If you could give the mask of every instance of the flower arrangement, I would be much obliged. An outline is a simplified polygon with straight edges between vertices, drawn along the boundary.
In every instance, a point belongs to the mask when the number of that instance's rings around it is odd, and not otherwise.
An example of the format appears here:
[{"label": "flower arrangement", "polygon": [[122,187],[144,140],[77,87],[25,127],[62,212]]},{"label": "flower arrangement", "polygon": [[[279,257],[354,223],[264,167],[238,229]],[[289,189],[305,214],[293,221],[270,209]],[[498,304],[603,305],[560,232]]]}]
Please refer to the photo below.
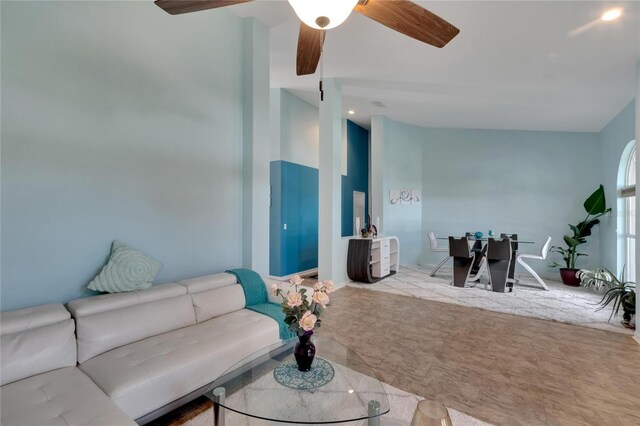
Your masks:
[{"label": "flower arrangement", "polygon": [[311,333],[315,328],[320,327],[321,323],[320,317],[326,308],[329,301],[329,294],[335,291],[334,283],[330,280],[317,282],[313,287],[313,293],[310,302],[306,295],[307,289],[300,287],[304,279],[296,274],[289,282],[293,286],[293,290],[289,290],[285,294],[278,284],[273,284],[271,289],[276,296],[280,296],[283,301],[282,305],[282,310],[285,314],[285,322],[288,326],[290,330],[300,336]]}]

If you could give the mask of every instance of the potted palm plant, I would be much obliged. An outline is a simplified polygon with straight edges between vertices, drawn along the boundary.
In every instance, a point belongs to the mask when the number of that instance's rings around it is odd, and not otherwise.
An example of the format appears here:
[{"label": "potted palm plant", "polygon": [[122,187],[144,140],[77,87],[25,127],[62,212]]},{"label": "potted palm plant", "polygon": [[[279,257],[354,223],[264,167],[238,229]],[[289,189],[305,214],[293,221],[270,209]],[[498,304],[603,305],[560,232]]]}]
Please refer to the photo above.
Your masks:
[{"label": "potted palm plant", "polygon": [[[580,280],[577,275],[576,261],[579,257],[588,255],[578,251],[578,247],[587,242],[587,237],[591,235],[593,227],[600,223],[600,217],[610,212],[612,208],[607,208],[606,204],[604,188],[602,185],[588,197],[583,204],[585,210],[587,214],[584,220],[576,225],[568,225],[572,233],[563,236],[566,247],[552,246],[551,251],[561,255],[563,259],[565,267],[559,268],[562,281],[565,285],[576,286],[580,286]],[[555,261],[551,266],[554,267],[563,265]]]},{"label": "potted palm plant", "polygon": [[608,321],[613,317],[618,315],[620,308],[623,308],[623,317],[622,324],[626,327],[631,328],[635,328],[635,323],[634,318],[636,314],[635,290],[636,288],[636,283],[624,280],[624,268],[619,278],[605,268],[593,271],[589,270],[579,270],[578,275],[583,286],[588,287],[594,287],[606,289],[602,299],[599,303],[600,307],[598,310],[602,310],[608,305],[613,304],[611,314]]}]

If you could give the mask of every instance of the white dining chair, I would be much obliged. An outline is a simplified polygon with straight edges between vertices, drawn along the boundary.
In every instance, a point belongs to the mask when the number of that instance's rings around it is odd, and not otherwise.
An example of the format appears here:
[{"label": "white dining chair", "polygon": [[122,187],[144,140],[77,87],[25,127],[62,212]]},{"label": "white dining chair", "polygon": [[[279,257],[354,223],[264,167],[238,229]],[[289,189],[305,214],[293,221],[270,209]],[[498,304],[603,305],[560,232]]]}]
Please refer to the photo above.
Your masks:
[{"label": "white dining chair", "polygon": [[[433,232],[429,232],[428,237],[431,249],[435,253],[449,253],[449,248],[444,248],[438,247],[438,241],[435,234]],[[432,278],[438,270],[452,257],[448,254],[432,271],[430,275]]]},{"label": "white dining chair", "polygon": [[546,260],[550,247],[551,239],[548,235],[546,242],[542,247],[540,255],[536,254],[526,254],[526,253],[518,255],[517,262],[523,266],[540,284],[544,290],[549,290],[549,289],[545,282],[523,259]]},{"label": "white dining chair", "polygon": [[[478,271],[477,271],[475,275],[472,276],[470,275],[467,281],[467,282],[471,283],[475,283],[479,282],[480,278],[484,275],[487,270],[487,263],[486,256],[483,256],[480,262]],[[488,283],[484,284],[485,289],[486,291],[488,284]]]}]

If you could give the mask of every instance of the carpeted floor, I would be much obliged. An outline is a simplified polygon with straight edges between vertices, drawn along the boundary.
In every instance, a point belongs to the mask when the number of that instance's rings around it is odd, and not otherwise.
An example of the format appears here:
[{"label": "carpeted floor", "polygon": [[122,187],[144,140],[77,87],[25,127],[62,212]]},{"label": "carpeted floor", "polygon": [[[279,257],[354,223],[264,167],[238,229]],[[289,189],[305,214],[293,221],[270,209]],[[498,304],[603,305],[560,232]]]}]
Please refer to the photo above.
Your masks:
[{"label": "carpeted floor", "polygon": [[517,285],[513,293],[499,293],[484,289],[485,278],[473,288],[458,288],[451,285],[451,268],[441,268],[435,277],[430,277],[431,268],[416,266],[403,266],[398,273],[375,284],[350,283],[349,286],[364,289],[477,308],[492,311],[550,320],[631,335],[634,331],[624,328],[621,324],[621,315],[610,320],[611,307],[596,311],[602,295],[581,287],[568,287],[557,281],[545,280],[551,290],[545,291],[531,277],[520,277],[521,284]]}]

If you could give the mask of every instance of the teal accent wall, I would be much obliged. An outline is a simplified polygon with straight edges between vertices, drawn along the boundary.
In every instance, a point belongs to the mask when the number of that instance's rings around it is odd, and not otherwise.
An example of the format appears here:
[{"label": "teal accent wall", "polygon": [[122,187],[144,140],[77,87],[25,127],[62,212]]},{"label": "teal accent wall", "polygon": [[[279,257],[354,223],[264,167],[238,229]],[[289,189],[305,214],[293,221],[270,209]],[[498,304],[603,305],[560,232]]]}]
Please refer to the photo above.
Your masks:
[{"label": "teal accent wall", "polygon": [[3,2],[1,21],[2,79],[1,180],[1,306],[3,310],[53,302],[64,302],[90,293],[84,288],[105,263],[113,239],[119,239],[164,262],[157,283],[217,272],[241,265],[242,198],[242,21],[230,11],[170,16],[149,2]]},{"label": "teal accent wall", "polygon": [[[347,144],[347,175],[342,175],[342,236],[344,237],[353,235],[353,191],[365,192],[365,222],[369,211],[368,207],[369,195],[369,132],[365,129],[349,120],[346,120]],[[364,228],[364,221],[362,225]]]},{"label": "teal accent wall", "polygon": [[[270,177],[271,183],[270,232],[270,275],[279,277],[286,276],[318,267],[318,216],[319,112],[317,108],[286,90],[271,89],[271,156]],[[342,206],[341,229],[344,236],[352,233],[353,202],[353,190],[363,191],[368,201],[369,185],[369,137],[367,130],[346,119],[343,138],[341,194]],[[305,222],[296,224],[299,219]],[[283,229],[286,222],[288,230]],[[315,212],[309,211],[315,207]]]},{"label": "teal accent wall", "polygon": [[602,265],[613,271],[620,273],[623,265],[623,253],[619,245],[618,218],[625,214],[621,203],[618,203],[618,192],[619,186],[618,173],[623,153],[628,143],[635,140],[635,100],[630,103],[617,115],[607,125],[599,134],[601,147],[600,158],[600,166],[602,170],[602,182],[605,187],[607,204],[614,209],[610,216],[602,218],[599,231],[601,242],[600,256]]},{"label": "teal accent wall", "polygon": [[281,222],[282,212],[282,166],[281,161],[270,161],[270,191],[269,230],[269,274],[272,276],[278,276],[284,269],[282,263],[283,254],[282,253],[282,226]]},{"label": "teal accent wall", "polygon": [[[271,276],[285,276],[304,271],[317,268],[318,264],[318,169],[283,161],[275,161],[271,163],[272,197],[270,219],[271,226],[270,249],[271,254],[270,271]],[[283,229],[286,223],[287,229]]]}]

